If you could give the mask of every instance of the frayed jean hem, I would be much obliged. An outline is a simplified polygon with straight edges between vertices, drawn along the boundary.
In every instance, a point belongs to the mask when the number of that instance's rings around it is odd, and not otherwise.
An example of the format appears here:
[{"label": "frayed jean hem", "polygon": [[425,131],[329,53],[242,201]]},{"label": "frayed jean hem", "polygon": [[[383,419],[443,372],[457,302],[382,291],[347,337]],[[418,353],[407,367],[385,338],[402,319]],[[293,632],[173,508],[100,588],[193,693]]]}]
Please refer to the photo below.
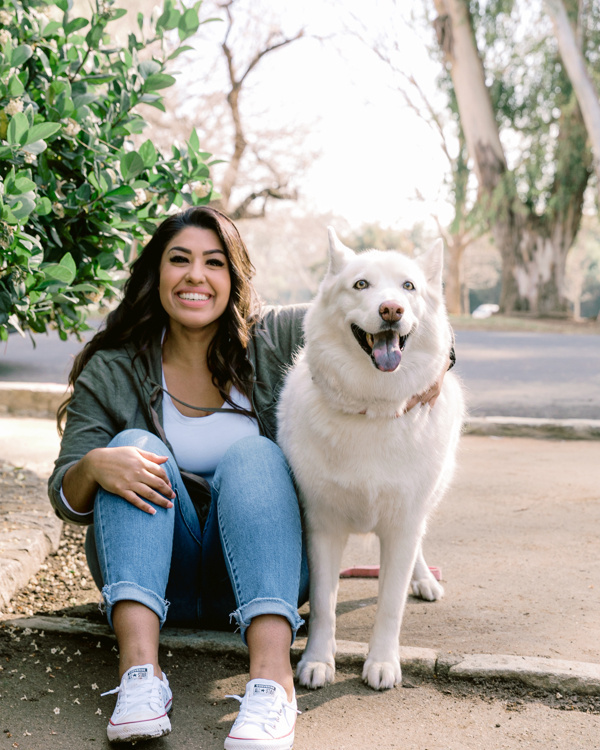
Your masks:
[{"label": "frayed jean hem", "polygon": [[257,598],[231,613],[230,617],[234,618],[240,629],[240,634],[245,645],[247,645],[245,634],[253,618],[262,615],[280,615],[287,619],[292,629],[292,639],[291,644],[293,644],[298,629],[304,624],[304,620],[299,616],[297,609],[291,606],[282,599],[274,598]]},{"label": "frayed jean hem", "polygon": [[109,626],[114,630],[112,619],[112,609],[117,602],[126,600],[136,602],[144,605],[154,612],[158,616],[161,629],[166,619],[169,602],[163,599],[151,590],[144,588],[133,582],[127,581],[121,581],[114,584],[104,586],[101,591],[105,606]]}]

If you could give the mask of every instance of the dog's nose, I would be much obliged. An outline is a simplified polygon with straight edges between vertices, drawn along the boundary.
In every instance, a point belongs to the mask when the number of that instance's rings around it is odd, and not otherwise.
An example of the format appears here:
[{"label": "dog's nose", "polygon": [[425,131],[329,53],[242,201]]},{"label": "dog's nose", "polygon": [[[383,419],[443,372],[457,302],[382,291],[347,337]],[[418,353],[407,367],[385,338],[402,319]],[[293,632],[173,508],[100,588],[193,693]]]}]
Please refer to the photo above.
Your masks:
[{"label": "dog's nose", "polygon": [[395,322],[401,319],[405,309],[396,301],[391,301],[385,301],[380,305],[379,310],[380,317],[387,322]]}]

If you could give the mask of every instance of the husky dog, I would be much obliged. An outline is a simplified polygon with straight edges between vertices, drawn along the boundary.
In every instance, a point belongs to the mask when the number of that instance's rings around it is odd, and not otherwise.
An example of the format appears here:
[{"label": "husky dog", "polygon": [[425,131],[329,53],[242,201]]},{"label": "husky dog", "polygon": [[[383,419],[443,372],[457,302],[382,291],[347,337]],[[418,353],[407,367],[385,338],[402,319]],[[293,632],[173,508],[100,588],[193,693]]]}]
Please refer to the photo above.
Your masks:
[{"label": "husky dog", "polygon": [[329,228],[330,266],[305,319],[306,344],[287,376],[279,404],[278,440],[288,459],[298,484],[307,530],[310,576],[310,622],[308,643],[296,671],[300,684],[314,689],[333,681],[335,672],[335,610],[342,553],[350,533],[376,532],[381,548],[378,608],[362,679],[375,689],[389,689],[401,681],[398,637],[412,573],[412,592],[428,600],[439,599],[444,593],[426,565],[420,548],[427,518],[450,484],[463,417],[463,398],[457,377],[448,372],[434,408],[420,404],[405,413],[405,406],[412,396],[425,392],[439,378],[448,361],[452,338],[442,292],[443,244],[441,240],[415,260],[397,252],[372,250],[357,254],[343,245]]}]

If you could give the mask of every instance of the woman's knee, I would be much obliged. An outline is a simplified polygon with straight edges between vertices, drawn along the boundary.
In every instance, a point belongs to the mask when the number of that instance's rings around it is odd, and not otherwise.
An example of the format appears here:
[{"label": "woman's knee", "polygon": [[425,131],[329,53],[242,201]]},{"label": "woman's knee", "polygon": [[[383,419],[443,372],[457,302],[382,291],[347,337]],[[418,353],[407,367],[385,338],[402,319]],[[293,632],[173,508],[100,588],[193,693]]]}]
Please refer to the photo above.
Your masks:
[{"label": "woman's knee", "polygon": [[242,477],[250,477],[259,475],[266,470],[268,474],[282,472],[289,476],[289,468],[281,449],[272,441],[265,437],[257,435],[242,438],[229,447],[220,461],[215,474],[215,481],[219,477],[230,475],[238,475]]},{"label": "woman's knee", "polygon": [[168,453],[170,455],[168,448],[160,438],[147,430],[135,428],[130,428],[120,432],[111,439],[108,447],[125,447],[129,446],[152,452]]}]

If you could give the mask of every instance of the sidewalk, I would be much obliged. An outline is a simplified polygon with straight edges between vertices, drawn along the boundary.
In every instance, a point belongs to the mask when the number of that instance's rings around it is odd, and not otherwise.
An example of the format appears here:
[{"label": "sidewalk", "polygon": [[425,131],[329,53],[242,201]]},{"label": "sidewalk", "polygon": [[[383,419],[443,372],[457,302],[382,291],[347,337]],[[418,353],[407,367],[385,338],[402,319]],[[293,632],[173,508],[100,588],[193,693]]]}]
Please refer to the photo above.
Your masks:
[{"label": "sidewalk", "polygon": [[[452,489],[431,521],[424,548],[429,565],[440,567],[447,596],[434,604],[409,597],[401,640],[404,673],[430,676],[505,678],[564,692],[600,695],[600,617],[598,533],[600,526],[600,441],[575,439],[574,426],[553,419],[552,435],[570,439],[541,440],[529,437],[513,437],[516,421],[497,420],[486,419],[487,434],[474,434],[479,427],[471,425],[462,441],[458,473]],[[7,508],[0,494],[0,610],[38,568],[46,555],[57,547],[61,527],[39,490],[29,495],[25,488],[22,501]],[[8,415],[18,411],[19,396],[12,389],[8,400],[0,396],[5,415],[0,418],[0,454],[4,460],[46,476],[58,449],[58,438],[52,420]],[[357,665],[364,657],[376,607],[377,579],[341,579],[338,609],[338,661]],[[238,637],[225,634],[181,632],[165,629],[161,641],[171,649],[187,647],[211,653],[236,652],[242,648]],[[106,626],[83,620],[60,618],[35,618],[10,624],[33,629],[108,634]],[[353,536],[344,556],[343,567],[377,564],[378,544],[375,536]],[[584,420],[576,421],[577,435],[600,437],[600,425]],[[47,415],[47,394],[28,400],[28,413],[39,413],[30,404],[41,403],[41,413]],[[544,419],[537,429],[527,420],[527,434],[548,435]],[[299,638],[295,648],[297,654],[305,642]],[[31,399],[31,389],[27,388],[25,399]]]}]

